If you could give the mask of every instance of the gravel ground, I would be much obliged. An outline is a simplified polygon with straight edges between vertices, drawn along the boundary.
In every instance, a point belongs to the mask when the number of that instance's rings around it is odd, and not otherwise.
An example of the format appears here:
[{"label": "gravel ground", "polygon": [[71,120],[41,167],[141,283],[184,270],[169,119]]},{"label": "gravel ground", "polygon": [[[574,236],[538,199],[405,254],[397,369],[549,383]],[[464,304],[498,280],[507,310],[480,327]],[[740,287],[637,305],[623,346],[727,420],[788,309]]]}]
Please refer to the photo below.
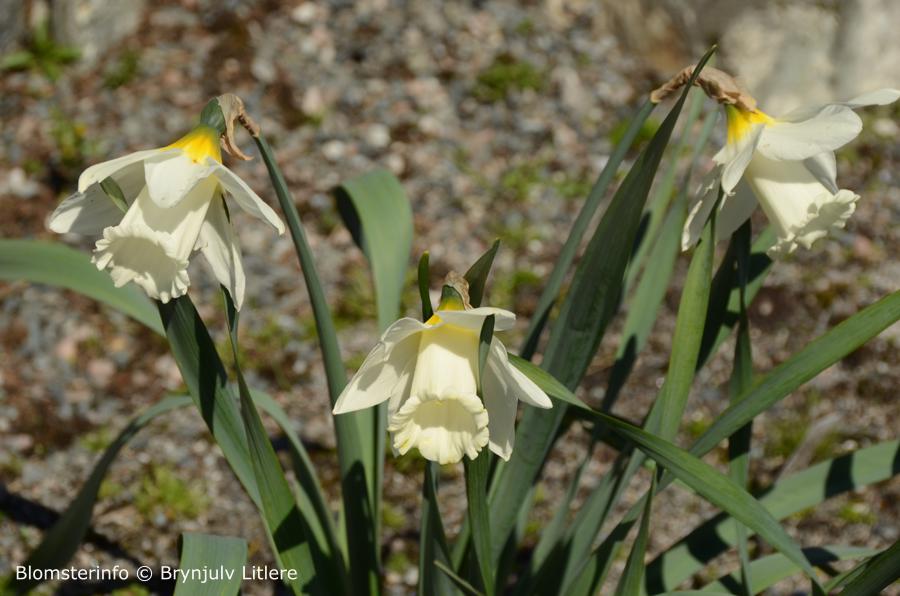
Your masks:
[{"label": "gravel ground", "polygon": [[[365,261],[342,226],[329,193],[336,183],[380,165],[400,177],[415,212],[414,255],[429,249],[435,276],[465,268],[499,236],[502,240],[489,294],[489,303],[519,312],[520,323],[507,342],[516,346],[589,185],[610,153],[618,124],[666,74],[625,52],[598,8],[588,2],[560,8],[554,3],[409,3],[386,10],[382,2],[299,4],[292,2],[229,3],[160,1],[148,8],[140,32],[113,49],[94,66],[69,65],[54,83],[36,71],[4,73],[0,98],[0,237],[60,240],[89,251],[91,239],[54,236],[44,228],[45,217],[72,188],[82,167],[125,152],[167,144],[191,126],[207,98],[229,90],[242,96],[274,147],[302,214],[339,327],[341,346],[352,371],[377,337]],[[102,449],[136,412],[181,387],[179,373],[163,341],[130,320],[73,293],[19,283],[0,285],[0,575],[24,558],[85,479]],[[846,230],[774,268],[751,311],[755,369],[766,372],[859,308],[896,289],[900,273],[900,181],[896,113],[883,110],[866,114],[867,131],[838,157],[841,184],[864,196]],[[94,516],[93,537],[76,555],[77,566],[120,561],[175,564],[180,532],[201,531],[248,537],[254,563],[271,561],[257,516],[194,413],[161,417],[130,443],[113,466]],[[236,217],[249,283],[241,330],[251,383],[270,391],[291,415],[316,462],[333,505],[338,505],[333,434],[321,365],[311,328],[311,313],[289,237],[278,238],[239,212]],[[900,328],[897,324],[758,418],[754,428],[754,483],[763,487],[789,467],[896,437]],[[786,528],[804,545],[848,544],[881,547],[899,539],[900,481],[896,478],[788,519]],[[391,593],[410,593],[415,585],[420,467],[415,460],[387,458],[384,552]],[[616,410],[618,414],[639,419],[663,380],[681,281],[667,295],[661,317]],[[686,444],[725,407],[730,341],[696,379],[681,443]],[[557,446],[543,476],[532,528],[547,520],[584,452],[589,434],[577,424]],[[654,517],[652,550],[657,553],[713,512],[711,507],[677,486],[660,498]],[[192,295],[212,329],[223,327],[213,280],[204,266],[192,266]],[[580,389],[587,400],[600,403],[619,332],[612,329]],[[465,510],[460,468],[446,468],[441,498],[449,531],[453,535]],[[261,161],[228,164],[265,198],[274,202]],[[608,468],[615,453],[603,447],[593,456],[580,501]],[[410,286],[403,307],[415,314],[416,294]],[[784,595],[804,586],[787,582],[771,592]],[[271,594],[272,587],[249,586],[246,594]],[[728,570],[734,557],[722,557],[714,568]],[[637,481],[628,498],[640,495]]]}]

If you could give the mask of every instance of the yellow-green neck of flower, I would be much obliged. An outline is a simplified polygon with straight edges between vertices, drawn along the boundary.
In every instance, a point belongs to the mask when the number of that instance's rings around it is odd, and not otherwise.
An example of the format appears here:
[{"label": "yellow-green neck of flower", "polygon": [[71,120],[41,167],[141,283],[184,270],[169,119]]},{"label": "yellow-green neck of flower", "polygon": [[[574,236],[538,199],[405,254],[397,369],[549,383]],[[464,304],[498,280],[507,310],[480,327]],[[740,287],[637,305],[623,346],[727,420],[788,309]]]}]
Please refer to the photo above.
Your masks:
[{"label": "yellow-green neck of flower", "polygon": [[725,105],[725,109],[727,118],[727,141],[729,144],[738,142],[757,124],[769,124],[775,121],[759,109],[750,111],[741,109],[733,105]]},{"label": "yellow-green neck of flower", "polygon": [[208,156],[221,163],[222,159],[221,151],[219,141],[219,132],[214,128],[204,124],[200,124],[184,136],[163,149],[170,149],[177,148],[182,149],[189,158],[196,163],[203,163]]},{"label": "yellow-green neck of flower", "polygon": [[[436,311],[457,311],[466,309],[463,298],[456,289],[448,285],[444,285],[442,289],[442,295]],[[441,320],[437,314],[433,314],[425,323],[431,325],[438,324]]]}]

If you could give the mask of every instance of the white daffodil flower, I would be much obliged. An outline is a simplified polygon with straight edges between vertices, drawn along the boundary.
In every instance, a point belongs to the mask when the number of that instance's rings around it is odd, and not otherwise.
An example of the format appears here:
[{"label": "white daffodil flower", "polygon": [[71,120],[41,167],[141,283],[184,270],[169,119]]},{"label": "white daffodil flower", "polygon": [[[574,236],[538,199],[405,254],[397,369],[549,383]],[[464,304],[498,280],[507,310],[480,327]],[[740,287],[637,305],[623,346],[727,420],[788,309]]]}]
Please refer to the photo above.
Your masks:
[{"label": "white daffodil flower", "polygon": [[512,328],[516,316],[509,311],[487,307],[451,311],[444,301],[434,316],[425,323],[411,318],[400,319],[388,328],[335,403],[334,414],[341,414],[367,408],[388,400],[388,425],[394,449],[402,455],[414,447],[427,459],[443,464],[460,462],[464,455],[473,460],[486,445],[501,458],[508,460],[513,450],[517,404],[519,400],[540,408],[552,408],[550,400],[530,379],[510,364],[506,349],[498,339],[493,338],[483,374],[484,402],[477,396],[479,336],[485,318],[494,314],[496,332]]},{"label": "white daffodil flower", "polygon": [[808,248],[834,228],[842,228],[853,212],[859,196],[850,190],[839,189],[836,182],[835,150],[854,139],[862,130],[862,121],[853,109],[871,105],[887,105],[900,98],[900,90],[882,89],[858,97],[846,102],[796,110],[782,117],[774,118],[757,109],[750,110],[733,105],[725,105],[728,125],[727,144],[713,157],[717,165],[714,180],[705,183],[688,217],[682,239],[683,248],[687,249],[697,241],[717,198],[719,177],[724,195],[716,220],[717,238],[727,238],[748,219],[758,204],[777,231],[777,241],[767,253],[773,257],[792,253],[799,245]]},{"label": "white daffodil flower", "polygon": [[[93,261],[100,270],[108,269],[117,288],[133,280],[151,297],[165,303],[186,293],[190,282],[187,267],[192,251],[201,250],[218,281],[227,288],[237,308],[241,307],[245,290],[245,279],[240,252],[224,201],[223,192],[229,194],[242,209],[271,225],[281,235],[284,231],[284,225],[274,211],[241,179],[222,164],[218,130],[202,123],[176,142],[163,148],[140,151],[89,167],[80,175],[77,192],[63,201],[49,218],[49,228],[55,232],[103,236],[96,242]],[[129,207],[124,214],[106,195],[99,184],[110,176],[121,189]]]}]

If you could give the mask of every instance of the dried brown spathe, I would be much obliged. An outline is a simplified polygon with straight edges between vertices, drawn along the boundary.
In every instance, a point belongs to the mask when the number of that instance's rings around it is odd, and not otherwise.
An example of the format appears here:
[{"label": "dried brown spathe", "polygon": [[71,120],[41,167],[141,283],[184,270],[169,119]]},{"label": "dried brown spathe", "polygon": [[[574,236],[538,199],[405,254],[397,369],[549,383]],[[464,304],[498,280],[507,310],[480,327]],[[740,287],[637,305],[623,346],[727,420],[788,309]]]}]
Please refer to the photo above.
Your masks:
[{"label": "dried brown spathe", "polygon": [[249,161],[252,157],[242,152],[235,142],[234,133],[234,124],[237,120],[252,136],[258,137],[260,128],[246,111],[243,101],[236,95],[231,93],[227,93],[216,97],[225,118],[226,130],[222,137],[222,144],[227,153],[236,158]]},{"label": "dried brown spathe", "polygon": [[467,310],[472,308],[469,296],[469,285],[465,277],[455,271],[450,271],[445,278],[444,284],[453,288],[459,294],[463,301],[464,306]]},{"label": "dried brown spathe", "polygon": [[[721,70],[707,66],[701,71],[694,84],[702,88],[708,96],[722,104],[733,105],[744,111],[752,111],[756,109],[757,102],[735,78]],[[650,99],[653,103],[658,103],[689,82],[696,65],[690,65],[681,70],[678,74],[663,85],[651,92]]]}]

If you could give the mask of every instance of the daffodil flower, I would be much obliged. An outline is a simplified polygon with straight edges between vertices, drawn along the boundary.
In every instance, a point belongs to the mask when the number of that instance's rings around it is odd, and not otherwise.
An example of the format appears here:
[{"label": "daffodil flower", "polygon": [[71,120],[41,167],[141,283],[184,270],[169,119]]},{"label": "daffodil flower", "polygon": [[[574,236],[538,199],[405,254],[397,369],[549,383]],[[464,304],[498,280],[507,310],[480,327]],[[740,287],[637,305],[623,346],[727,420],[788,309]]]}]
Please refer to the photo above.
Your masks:
[{"label": "daffodil flower", "polygon": [[842,228],[854,211],[859,195],[837,186],[834,151],[854,139],[862,130],[862,122],[853,109],[871,105],[886,105],[900,98],[900,90],[882,89],[858,97],[846,102],[796,110],[782,117],[774,118],[759,110],[736,105],[725,105],[728,126],[727,143],[714,157],[718,167],[701,192],[688,217],[682,240],[683,248],[687,249],[696,242],[716,201],[720,181],[724,196],[719,208],[716,224],[718,238],[728,238],[760,205],[777,233],[777,240],[768,252],[773,257],[792,253],[799,245],[808,248],[834,228]]},{"label": "daffodil flower", "polygon": [[[271,225],[280,235],[284,232],[284,225],[274,211],[235,174],[223,165],[219,142],[220,130],[202,123],[180,139],[163,148],[140,151],[89,167],[80,175],[77,192],[63,201],[49,218],[49,228],[58,233],[68,232],[102,236],[96,243],[92,260],[100,270],[108,269],[115,285],[119,288],[132,280],[150,296],[165,303],[186,293],[190,282],[187,269],[190,256],[197,249],[203,253],[217,279],[230,293],[237,308],[241,306],[246,288],[239,245],[236,241],[223,196],[226,192],[240,208]],[[109,177],[118,184],[128,205],[124,215],[99,184]]]},{"label": "daffodil flower", "polygon": [[484,402],[477,396],[480,332],[485,319],[492,314],[495,318],[495,331],[511,329],[516,316],[508,311],[492,307],[464,308],[457,302],[443,300],[436,313],[426,323],[410,318],[402,318],[388,328],[336,402],[333,413],[341,414],[367,408],[388,400],[388,425],[394,449],[402,455],[414,447],[427,459],[443,464],[459,462],[465,456],[474,459],[485,446],[507,461],[513,451],[517,405],[519,400],[536,407],[551,408],[551,401],[530,379],[510,364],[506,349],[498,339],[493,337],[482,380]]}]

